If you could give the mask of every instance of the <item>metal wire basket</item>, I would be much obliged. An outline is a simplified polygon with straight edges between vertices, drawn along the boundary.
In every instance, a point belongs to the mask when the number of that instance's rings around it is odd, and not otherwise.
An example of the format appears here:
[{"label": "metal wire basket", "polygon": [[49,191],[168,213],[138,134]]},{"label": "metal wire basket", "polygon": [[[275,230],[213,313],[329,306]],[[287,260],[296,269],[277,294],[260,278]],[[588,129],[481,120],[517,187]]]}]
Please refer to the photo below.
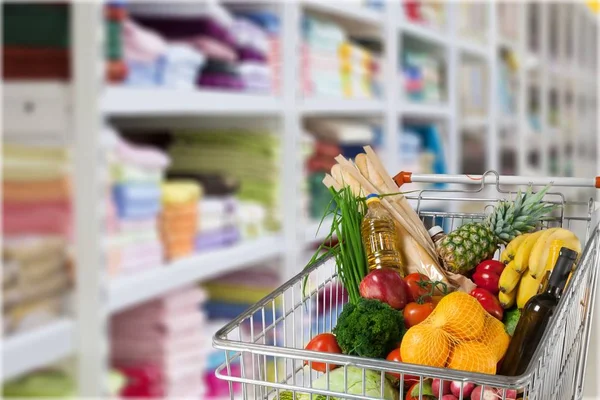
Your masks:
[{"label": "metal wire basket", "polygon": [[[586,245],[575,272],[525,373],[517,377],[480,374],[351,356],[310,351],[303,349],[308,341],[317,334],[331,331],[343,306],[347,301],[347,295],[337,277],[335,262],[329,259],[308,267],[220,330],[213,339],[214,347],[226,351],[226,361],[216,371],[216,377],[228,381],[230,398],[257,399],[279,399],[282,392],[289,391],[287,398],[310,399],[372,399],[391,398],[384,387],[385,375],[394,373],[400,376],[399,386],[395,391],[396,398],[403,398],[403,389],[408,377],[422,383],[427,377],[461,382],[459,399],[468,398],[463,395],[464,384],[468,382],[494,389],[499,399],[507,399],[508,390],[517,390],[519,398],[531,400],[578,399],[582,397],[583,384],[596,288],[600,244],[599,227],[592,220],[595,202],[568,202],[562,193],[548,193],[544,201],[558,204],[558,209],[545,226],[563,226],[586,238]],[[482,176],[461,181],[447,178],[427,179],[423,182],[472,183],[475,178],[480,186],[473,190],[423,190],[411,198],[425,226],[443,224],[447,231],[466,223],[484,220],[486,207],[514,193],[502,189],[501,184],[515,182],[491,172]],[[312,364],[316,362],[338,365],[344,372],[344,385],[330,385],[327,376],[326,387],[315,388],[312,383],[322,374],[312,370]],[[459,202],[478,204],[481,211],[477,213],[448,211],[429,211],[428,202],[454,209]],[[366,375],[379,375],[380,388],[367,387]],[[348,373],[356,377],[357,373],[362,375],[361,387],[349,387]],[[496,192],[493,197],[486,197],[484,187],[495,182]],[[572,179],[562,186],[577,186]]]}]

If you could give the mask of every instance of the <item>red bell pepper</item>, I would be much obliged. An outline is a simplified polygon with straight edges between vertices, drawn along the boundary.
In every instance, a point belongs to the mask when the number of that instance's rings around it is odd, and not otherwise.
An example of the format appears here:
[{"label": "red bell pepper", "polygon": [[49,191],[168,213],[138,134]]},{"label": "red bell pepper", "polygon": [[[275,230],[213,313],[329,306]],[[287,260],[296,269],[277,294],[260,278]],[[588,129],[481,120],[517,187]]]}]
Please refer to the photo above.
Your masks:
[{"label": "red bell pepper", "polygon": [[494,260],[485,260],[477,266],[472,277],[473,282],[478,286],[476,287],[484,288],[496,296],[499,292],[499,283],[500,277],[505,267],[504,263]]},{"label": "red bell pepper", "polygon": [[501,321],[502,321],[503,317],[503,309],[497,297],[493,294],[487,290],[483,288],[477,288],[471,291],[470,295],[477,299],[479,302],[488,313]]}]

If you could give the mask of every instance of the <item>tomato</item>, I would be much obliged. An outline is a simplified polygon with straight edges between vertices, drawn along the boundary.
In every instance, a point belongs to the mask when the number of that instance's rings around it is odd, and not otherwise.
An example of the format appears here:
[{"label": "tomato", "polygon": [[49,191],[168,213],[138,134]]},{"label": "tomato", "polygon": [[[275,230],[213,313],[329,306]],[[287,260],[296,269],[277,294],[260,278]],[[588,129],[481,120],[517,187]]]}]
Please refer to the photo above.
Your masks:
[{"label": "tomato", "polygon": [[405,326],[409,328],[422,322],[431,314],[435,307],[433,303],[429,302],[419,304],[415,302],[410,302],[404,309],[403,313]]},{"label": "tomato", "polygon": [[[401,356],[399,347],[388,354],[386,358],[387,361],[402,362]],[[415,382],[419,382],[420,380],[418,376],[404,375],[404,385],[407,386],[413,385]],[[387,375],[392,377],[397,380],[401,379],[399,373],[387,373]]]},{"label": "tomato", "polygon": [[[307,344],[305,349],[307,350],[331,353],[341,354],[342,352],[338,344],[334,335],[330,333],[323,333],[316,336]],[[318,362],[312,362],[312,369],[316,371],[322,372],[326,372],[326,364]],[[330,371],[338,367],[337,365],[329,365]],[[305,365],[307,365],[309,361],[305,361]]]},{"label": "tomato", "polygon": [[409,289],[408,294],[409,302],[417,301],[420,297],[424,297],[424,301],[429,297],[428,295],[431,291],[431,283],[430,279],[426,275],[417,273],[412,273],[407,275],[404,279],[407,284]]}]

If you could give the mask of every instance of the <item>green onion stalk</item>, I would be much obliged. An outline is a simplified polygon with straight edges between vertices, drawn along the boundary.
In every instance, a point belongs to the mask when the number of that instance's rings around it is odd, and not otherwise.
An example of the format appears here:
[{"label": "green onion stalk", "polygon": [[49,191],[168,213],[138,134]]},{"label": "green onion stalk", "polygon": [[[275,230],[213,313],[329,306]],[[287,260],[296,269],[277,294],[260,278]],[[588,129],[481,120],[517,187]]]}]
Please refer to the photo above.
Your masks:
[{"label": "green onion stalk", "polygon": [[[320,221],[319,228],[325,219],[332,215],[332,222],[330,231],[309,262],[308,266],[330,257],[334,257],[339,278],[349,294],[349,301],[355,305],[360,298],[359,287],[360,283],[368,272],[366,255],[361,236],[361,225],[366,209],[364,198],[355,197],[349,186],[338,191],[333,188],[329,189],[332,195],[332,199],[330,205]],[[334,236],[337,236],[338,241],[335,245],[331,246]],[[303,290],[305,292],[307,277],[304,282]],[[330,206],[334,203],[335,207]]]}]

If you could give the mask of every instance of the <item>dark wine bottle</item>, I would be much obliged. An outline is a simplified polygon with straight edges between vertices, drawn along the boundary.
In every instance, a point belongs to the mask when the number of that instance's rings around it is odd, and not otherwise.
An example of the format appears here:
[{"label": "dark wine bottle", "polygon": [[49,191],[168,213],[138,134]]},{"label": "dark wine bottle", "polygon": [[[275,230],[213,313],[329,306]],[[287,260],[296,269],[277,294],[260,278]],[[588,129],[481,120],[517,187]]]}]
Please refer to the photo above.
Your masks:
[{"label": "dark wine bottle", "polygon": [[534,296],[527,302],[523,309],[513,337],[510,343],[498,374],[508,376],[517,376],[524,373],[540,342],[550,319],[557,305],[573,265],[577,258],[578,253],[563,246],[560,251],[559,256],[549,278],[544,292]]}]

